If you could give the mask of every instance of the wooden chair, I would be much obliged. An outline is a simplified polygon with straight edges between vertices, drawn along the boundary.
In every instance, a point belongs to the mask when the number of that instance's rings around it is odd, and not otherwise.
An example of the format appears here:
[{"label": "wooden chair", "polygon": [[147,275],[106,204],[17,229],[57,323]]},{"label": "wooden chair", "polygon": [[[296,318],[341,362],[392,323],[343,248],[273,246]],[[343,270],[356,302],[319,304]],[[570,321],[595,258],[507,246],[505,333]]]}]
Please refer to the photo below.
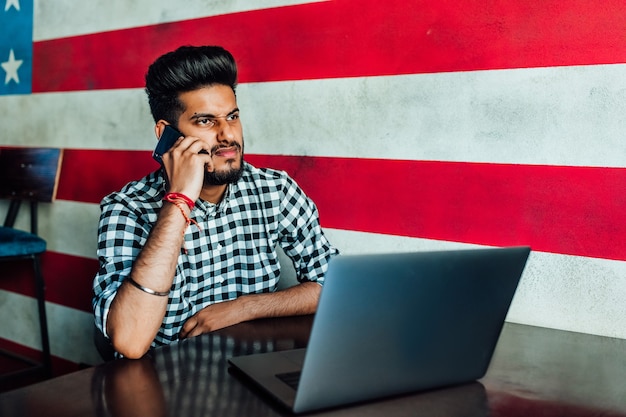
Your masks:
[{"label": "wooden chair", "polygon": [[[34,361],[3,349],[0,353],[27,363],[27,368],[8,374],[0,375],[0,380],[4,380],[22,373],[41,372],[47,377],[51,377],[51,358],[45,304],[45,282],[41,271],[40,256],[46,249],[46,241],[38,235],[38,219],[37,212],[39,202],[52,202],[55,198],[62,157],[62,150],[50,148],[0,148],[0,199],[10,200],[4,223],[0,228],[0,262],[8,262],[28,260],[32,262],[35,281],[35,289],[38,308],[42,351],[42,361]],[[30,232],[13,228],[22,202],[30,204]],[[0,279],[4,275],[0,271]],[[6,326],[8,321],[4,320]]]}]

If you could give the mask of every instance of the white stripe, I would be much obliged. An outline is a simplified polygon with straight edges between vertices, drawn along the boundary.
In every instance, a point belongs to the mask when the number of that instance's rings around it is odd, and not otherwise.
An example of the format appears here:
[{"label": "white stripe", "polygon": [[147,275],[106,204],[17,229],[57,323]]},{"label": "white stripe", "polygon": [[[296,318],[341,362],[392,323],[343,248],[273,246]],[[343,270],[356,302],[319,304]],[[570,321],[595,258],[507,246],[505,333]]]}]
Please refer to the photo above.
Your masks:
[{"label": "white stripe", "polygon": [[240,0],[186,0],[182,2],[167,0],[134,0],[130,3],[126,0],[97,0],[70,2],[63,2],[44,0],[35,0],[34,7],[34,22],[33,39],[37,41],[142,26],[231,13],[290,5],[318,2],[318,0],[256,0],[252,1]]},{"label": "white stripe", "polygon": [[[532,252],[507,318],[510,322],[626,339],[626,262],[554,254],[539,252]],[[330,229],[326,231],[329,238],[344,254],[399,252],[404,251],[440,250],[479,247],[474,245],[414,238],[379,235]]]},{"label": "white stripe", "polygon": [[614,65],[489,71],[257,84],[241,87],[238,97],[247,128],[246,135],[249,152],[260,153],[394,159],[590,166],[626,167],[626,141],[622,140],[626,127],[626,96],[626,65]]},{"label": "white stripe", "polygon": [[[46,307],[46,312],[48,319],[50,346],[52,355],[77,363],[97,364],[103,362],[94,346],[93,338],[94,326],[93,314],[47,302]],[[41,350],[41,345],[37,306],[34,298],[6,291],[0,289],[0,316],[12,320],[6,320],[0,328],[0,337],[37,350]]]},{"label": "white stripe", "polygon": [[[622,137],[626,127],[626,65],[605,65],[398,76],[249,84],[240,84],[238,93],[248,153],[395,159],[589,166],[626,167],[626,142]],[[15,145],[45,145],[75,148],[123,149],[151,149],[155,143],[153,124],[142,88],[125,90],[40,94],[31,96],[8,96],[1,99],[4,107],[0,120],[4,128],[3,143]]]},{"label": "white stripe", "polygon": [[42,207],[40,214],[40,233],[47,241],[49,250],[65,254],[96,259],[97,241],[97,231],[100,212],[99,204],[84,203],[62,200],[57,200],[52,204]]},{"label": "white stripe", "polygon": [[2,144],[20,146],[47,146],[67,148],[98,149],[150,149],[156,142],[153,130],[153,122],[143,89],[122,89],[120,90],[86,91],[67,93],[53,93],[29,95],[17,95],[0,97],[0,102],[3,106],[3,110],[0,114],[0,122],[7,127],[2,137]]},{"label": "white stripe", "polygon": [[[100,213],[100,209],[98,204],[85,203],[62,200],[57,200],[51,204],[40,204],[39,209],[38,223],[39,235],[47,241],[47,250],[64,254],[95,259],[97,247],[97,230]],[[15,228],[30,231],[29,210],[21,210],[15,224]],[[7,206],[6,202],[0,202],[0,218],[4,218]]]}]

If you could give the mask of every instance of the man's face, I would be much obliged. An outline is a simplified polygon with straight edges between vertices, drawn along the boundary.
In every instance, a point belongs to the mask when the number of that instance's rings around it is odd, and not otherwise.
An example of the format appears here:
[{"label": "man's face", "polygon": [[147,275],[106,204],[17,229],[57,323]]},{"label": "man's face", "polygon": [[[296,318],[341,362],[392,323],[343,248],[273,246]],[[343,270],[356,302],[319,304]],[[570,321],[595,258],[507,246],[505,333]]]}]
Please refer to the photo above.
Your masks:
[{"label": "man's face", "polygon": [[186,136],[194,136],[204,140],[207,144],[206,152],[210,153],[213,165],[212,171],[208,167],[205,176],[205,185],[221,185],[236,182],[240,177],[243,170],[243,136],[235,94],[229,86],[221,85],[215,85],[179,94],[179,99],[184,105],[185,110],[179,118],[178,125],[179,130]]}]

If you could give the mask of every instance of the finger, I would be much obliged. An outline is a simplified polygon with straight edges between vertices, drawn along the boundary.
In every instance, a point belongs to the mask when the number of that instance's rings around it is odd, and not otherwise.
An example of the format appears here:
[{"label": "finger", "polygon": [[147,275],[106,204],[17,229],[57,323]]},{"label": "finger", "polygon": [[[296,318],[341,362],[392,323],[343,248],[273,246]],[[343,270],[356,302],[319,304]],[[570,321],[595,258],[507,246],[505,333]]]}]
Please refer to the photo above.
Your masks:
[{"label": "finger", "polygon": [[197,321],[193,319],[188,319],[181,329],[180,333],[179,334],[179,338],[183,339],[189,337],[190,332],[194,330],[197,326]]},{"label": "finger", "polygon": [[178,148],[179,148],[184,139],[185,139],[184,136],[182,136],[178,138],[172,145],[163,155],[163,156],[168,155],[168,157],[171,152]]},{"label": "finger", "polygon": [[192,331],[188,333],[186,337],[189,338],[193,337],[198,336],[204,333],[201,327],[200,326],[196,326]]},{"label": "finger", "polygon": [[209,172],[213,172],[214,168],[212,159],[210,143],[203,139],[194,137],[194,141],[188,144],[187,150],[194,154],[199,156],[198,157],[205,165],[205,169]]},{"label": "finger", "polygon": [[194,154],[202,154],[211,157],[211,144],[204,139],[197,137],[192,136],[188,136],[183,139],[179,144],[181,152],[188,151]]},{"label": "finger", "polygon": [[214,171],[214,167],[212,159],[209,157],[205,164],[205,170],[208,172],[212,172]]}]

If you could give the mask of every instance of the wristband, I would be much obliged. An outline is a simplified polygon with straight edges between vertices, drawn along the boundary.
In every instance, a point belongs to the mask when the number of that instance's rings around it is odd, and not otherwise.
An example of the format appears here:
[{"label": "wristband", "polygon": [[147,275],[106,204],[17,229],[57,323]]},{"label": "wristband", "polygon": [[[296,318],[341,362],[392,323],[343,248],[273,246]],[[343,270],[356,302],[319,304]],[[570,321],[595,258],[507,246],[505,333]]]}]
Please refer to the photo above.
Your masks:
[{"label": "wristband", "polygon": [[[193,210],[194,204],[192,200],[186,196],[182,194],[178,193],[167,193],[163,199],[165,201],[175,205],[179,210],[184,218],[188,226],[193,223],[199,230],[200,228],[198,223],[187,215],[182,205],[183,202]],[[187,250],[184,244],[184,240],[185,230],[182,231],[183,241],[183,252],[187,255]]]},{"label": "wristband", "polygon": [[195,206],[195,202],[192,199],[185,195],[181,193],[166,193],[163,199],[165,201],[172,202],[172,203],[178,200],[182,200],[190,209],[191,210],[193,210]]}]

